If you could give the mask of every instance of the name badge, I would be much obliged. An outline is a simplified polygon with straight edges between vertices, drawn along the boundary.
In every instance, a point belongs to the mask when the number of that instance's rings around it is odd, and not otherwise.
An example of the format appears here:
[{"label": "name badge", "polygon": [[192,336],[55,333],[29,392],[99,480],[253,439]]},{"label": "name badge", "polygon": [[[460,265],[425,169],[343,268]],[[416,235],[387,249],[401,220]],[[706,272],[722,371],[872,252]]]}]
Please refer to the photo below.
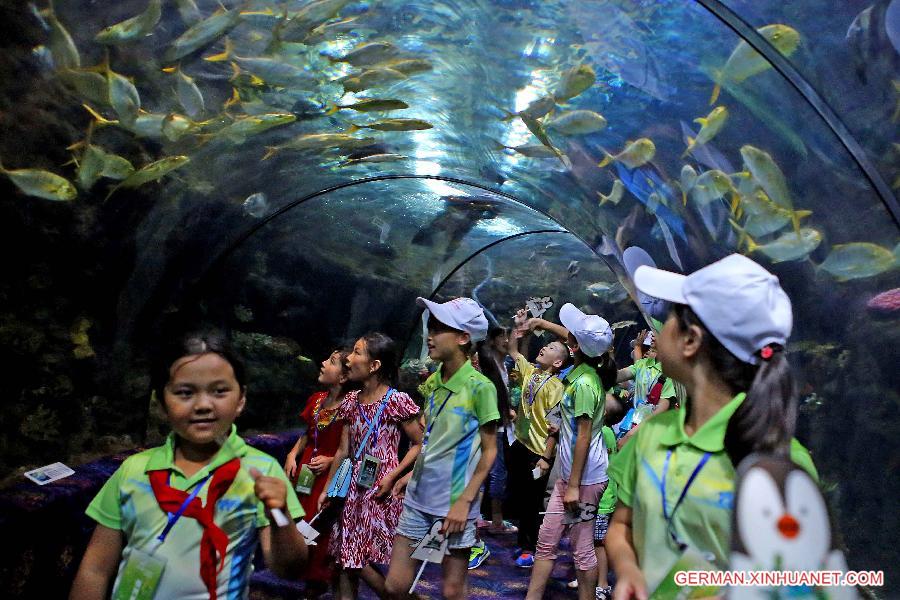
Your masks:
[{"label": "name badge", "polygon": [[315,476],[314,474],[307,464],[303,464],[299,472],[295,489],[296,493],[304,495],[308,495],[311,493],[315,480]]},{"label": "name badge", "polygon": [[375,457],[370,454],[366,454],[360,466],[357,482],[358,486],[365,489],[370,489],[375,485],[381,460]]},{"label": "name badge", "polygon": [[133,549],[123,569],[119,584],[113,594],[113,600],[152,600],[158,588],[165,566],[165,559],[148,553],[138,549]]}]

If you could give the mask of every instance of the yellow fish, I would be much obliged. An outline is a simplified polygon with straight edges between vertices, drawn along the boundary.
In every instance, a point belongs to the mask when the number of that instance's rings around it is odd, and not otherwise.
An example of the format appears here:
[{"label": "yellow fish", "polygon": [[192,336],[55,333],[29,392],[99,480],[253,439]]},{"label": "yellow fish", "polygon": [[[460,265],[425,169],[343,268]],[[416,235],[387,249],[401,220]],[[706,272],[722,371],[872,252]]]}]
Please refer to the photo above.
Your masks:
[{"label": "yellow fish", "polygon": [[727,108],[723,106],[718,106],[711,111],[707,116],[695,119],[695,122],[702,126],[696,138],[688,137],[688,146],[680,158],[685,158],[695,147],[709,142],[723,127],[728,116]]},{"label": "yellow fish", "polygon": [[[717,100],[721,90],[721,84],[726,81],[739,83],[752,76],[771,68],[771,64],[745,41],[741,40],[732,52],[722,69],[715,72],[714,77],[715,84],[709,104],[714,104]],[[784,56],[791,56],[800,44],[800,36],[798,32],[789,26],[781,24],[770,24],[757,29],[758,33],[763,37]]]},{"label": "yellow fish", "polygon": [[630,169],[633,169],[643,165],[652,160],[655,155],[656,150],[654,142],[648,138],[641,138],[634,141],[627,141],[626,146],[618,155],[612,155],[604,150],[605,158],[597,165],[601,168],[607,166],[614,161],[618,161]]},{"label": "yellow fish", "polygon": [[857,243],[842,244],[833,246],[830,253],[818,268],[830,274],[841,282],[853,279],[866,278],[876,275],[898,266],[898,258],[899,244],[893,251],[872,243],[861,242]]},{"label": "yellow fish", "polygon": [[34,169],[26,169],[6,170],[0,162],[0,173],[7,175],[20,190],[27,195],[55,201],[71,201],[77,196],[77,191],[74,185],[66,179],[49,171]]}]

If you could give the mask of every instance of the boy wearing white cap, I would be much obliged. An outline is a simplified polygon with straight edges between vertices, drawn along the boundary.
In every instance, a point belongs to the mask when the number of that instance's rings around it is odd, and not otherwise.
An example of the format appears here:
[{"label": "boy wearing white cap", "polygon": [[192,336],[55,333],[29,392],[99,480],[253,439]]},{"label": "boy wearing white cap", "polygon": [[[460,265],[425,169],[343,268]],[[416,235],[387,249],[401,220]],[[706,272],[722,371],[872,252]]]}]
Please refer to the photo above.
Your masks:
[{"label": "boy wearing white cap", "polygon": [[563,519],[583,514],[582,507],[595,508],[607,485],[607,454],[602,434],[605,399],[604,386],[613,386],[615,379],[615,366],[607,351],[612,342],[612,331],[608,323],[598,315],[587,315],[568,302],[560,310],[559,316],[563,327],[540,319],[536,325],[564,338],[574,354],[574,368],[564,377],[566,386],[560,406],[562,416],[558,449],[560,476],[553,490],[539,534],[533,570],[526,599],[539,600],[542,596],[553,565],[560,540],[567,527],[574,558],[580,600],[594,599],[597,577],[597,561],[593,543],[593,513],[567,526]]},{"label": "boy wearing white cap", "polygon": [[458,298],[442,304],[418,297],[417,303],[430,311],[427,342],[430,358],[442,364],[420,388],[425,396],[422,425],[425,431],[422,448],[412,472],[394,488],[398,494],[407,481],[406,496],[395,539],[386,585],[389,597],[406,598],[414,577],[417,564],[411,557],[411,548],[430,531],[435,520],[443,520],[443,531],[449,538],[449,554],[443,558],[443,598],[466,598],[466,579],[470,548],[476,543],[476,519],[479,512],[478,493],[496,457],[496,427],[500,416],[497,406],[497,393],[493,383],[474,368],[468,359],[471,344],[487,338],[488,323],[480,306],[471,298]]},{"label": "boy wearing white cap", "polygon": [[605,543],[617,576],[614,599],[647,598],[648,593],[672,577],[676,561],[683,570],[704,569],[703,559],[721,568],[727,567],[736,465],[751,452],[781,452],[816,477],[809,453],[792,436],[795,413],[792,377],[783,350],[792,329],[791,303],[775,277],[744,255],[731,255],[686,277],[645,266],[636,269],[635,284],[641,292],[675,303],[656,341],[663,373],[685,384],[691,401],[677,411],[668,411],[644,423],[613,460],[608,474],[618,485],[619,501]]}]

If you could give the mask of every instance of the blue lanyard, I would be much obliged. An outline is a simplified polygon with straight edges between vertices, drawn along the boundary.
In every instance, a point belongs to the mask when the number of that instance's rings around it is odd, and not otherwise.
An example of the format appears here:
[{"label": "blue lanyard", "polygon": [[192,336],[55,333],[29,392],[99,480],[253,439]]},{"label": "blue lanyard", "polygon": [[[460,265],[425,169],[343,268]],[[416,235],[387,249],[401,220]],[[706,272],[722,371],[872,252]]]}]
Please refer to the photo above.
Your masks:
[{"label": "blue lanyard", "polygon": [[[357,395],[357,407],[360,415],[366,424],[368,429],[371,430],[374,436],[374,440],[372,446],[373,448],[377,447],[378,437],[378,427],[381,415],[381,411],[377,411],[374,417],[370,420],[365,414]],[[381,401],[382,405],[386,400],[388,395],[392,393],[390,388]]]},{"label": "blue lanyard", "polygon": [[680,506],[686,496],[688,490],[696,478],[711,456],[711,453],[707,452],[703,455],[698,463],[689,477],[685,486],[672,509],[672,513],[668,513],[666,495],[666,479],[671,457],[673,453],[671,449],[668,449],[666,457],[660,486],[663,514],[668,526],[670,535],[679,547],[684,546],[678,539],[674,532],[673,521],[675,513]]},{"label": "blue lanyard", "polygon": [[453,393],[451,390],[438,409],[436,413],[434,407],[434,399],[437,389],[431,395],[429,401],[430,407],[429,416],[431,417],[430,422],[427,427],[423,441],[422,449],[421,453],[424,454],[431,433],[438,417],[440,415]]},{"label": "blue lanyard", "polygon": [[169,513],[167,524],[162,532],[157,538],[160,543],[164,542],[165,539],[174,525],[186,510],[189,505],[197,496],[206,482],[213,475],[210,473],[202,479],[181,505],[175,513]]}]

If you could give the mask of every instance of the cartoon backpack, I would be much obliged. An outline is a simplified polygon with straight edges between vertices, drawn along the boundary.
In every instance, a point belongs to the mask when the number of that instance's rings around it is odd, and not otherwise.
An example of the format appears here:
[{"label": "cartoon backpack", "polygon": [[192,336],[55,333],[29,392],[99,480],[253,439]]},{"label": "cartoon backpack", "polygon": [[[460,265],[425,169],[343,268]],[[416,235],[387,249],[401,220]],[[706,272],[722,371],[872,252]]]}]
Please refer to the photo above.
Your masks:
[{"label": "cartoon backpack", "polygon": [[[732,526],[731,570],[744,572],[763,571],[847,571],[847,564],[842,551],[836,547],[828,508],[816,482],[803,470],[786,458],[778,456],[754,454],[743,460],[739,466]],[[730,587],[726,596],[729,600],[768,600],[781,598],[795,600],[856,600],[859,596],[855,587],[818,587],[803,584],[787,588],[762,585]]]}]

